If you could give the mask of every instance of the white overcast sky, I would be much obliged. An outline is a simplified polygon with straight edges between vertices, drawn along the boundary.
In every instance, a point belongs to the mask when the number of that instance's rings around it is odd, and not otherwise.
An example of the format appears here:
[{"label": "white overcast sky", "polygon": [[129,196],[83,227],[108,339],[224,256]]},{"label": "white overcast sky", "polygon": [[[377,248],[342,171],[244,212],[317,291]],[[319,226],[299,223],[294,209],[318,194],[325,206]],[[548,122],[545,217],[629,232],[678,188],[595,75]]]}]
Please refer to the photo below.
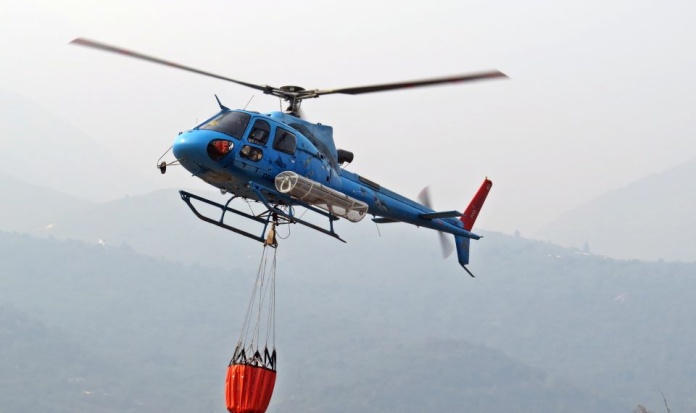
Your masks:
[{"label": "white overcast sky", "polygon": [[[228,107],[243,107],[254,94],[250,109],[262,111],[278,110],[277,100],[233,84],[68,44],[75,37],[82,36],[164,58],[248,82],[278,86],[287,84],[313,88],[330,88],[433,77],[495,68],[506,73],[511,79],[357,96],[328,96],[303,103],[310,120],[333,125],[337,146],[356,153],[351,169],[411,198],[429,184],[436,209],[463,209],[485,175],[494,180],[494,189],[481,216],[481,227],[495,231],[531,233],[566,210],[644,176],[696,158],[694,134],[696,99],[696,3],[689,1],[558,1],[550,0],[512,1],[229,1],[0,1],[0,87],[38,103],[138,169],[156,175],[153,164],[178,133],[216,112],[215,92]],[[181,172],[157,177],[159,187],[192,186],[194,179]]]}]

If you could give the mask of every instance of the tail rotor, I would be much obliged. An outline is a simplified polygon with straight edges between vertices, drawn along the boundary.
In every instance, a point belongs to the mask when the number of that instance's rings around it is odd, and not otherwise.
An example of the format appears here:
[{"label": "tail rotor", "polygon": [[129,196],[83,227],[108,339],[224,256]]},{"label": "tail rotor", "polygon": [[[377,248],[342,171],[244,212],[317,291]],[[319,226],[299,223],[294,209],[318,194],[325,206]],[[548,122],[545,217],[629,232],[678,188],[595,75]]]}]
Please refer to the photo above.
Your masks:
[{"label": "tail rotor", "polygon": [[[450,238],[444,232],[438,231],[442,254],[444,259],[448,258],[452,254],[454,250],[454,246]],[[418,198],[419,202],[430,209],[433,209],[430,197],[429,191],[429,186],[427,186],[419,193]]]}]

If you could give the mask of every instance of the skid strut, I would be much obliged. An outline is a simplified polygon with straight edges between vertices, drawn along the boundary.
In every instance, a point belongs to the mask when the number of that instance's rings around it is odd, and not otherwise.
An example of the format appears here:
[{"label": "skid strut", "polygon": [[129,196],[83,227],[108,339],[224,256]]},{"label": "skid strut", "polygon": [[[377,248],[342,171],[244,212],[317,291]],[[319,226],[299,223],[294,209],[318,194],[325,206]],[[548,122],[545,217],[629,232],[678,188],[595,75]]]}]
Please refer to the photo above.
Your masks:
[{"label": "skid strut", "polygon": [[[232,196],[224,205],[218,203],[191,193],[181,190],[179,192],[182,199],[197,217],[204,221],[247,237],[263,243],[265,240],[264,235],[271,218],[270,214],[252,215],[247,213],[230,207],[229,203],[237,197]],[[224,223],[224,218],[227,211],[243,217],[263,224],[263,229],[260,236],[255,235],[243,230]],[[209,205],[217,208],[221,210],[221,214],[219,220],[215,220],[200,213],[192,203],[192,199]]]}]

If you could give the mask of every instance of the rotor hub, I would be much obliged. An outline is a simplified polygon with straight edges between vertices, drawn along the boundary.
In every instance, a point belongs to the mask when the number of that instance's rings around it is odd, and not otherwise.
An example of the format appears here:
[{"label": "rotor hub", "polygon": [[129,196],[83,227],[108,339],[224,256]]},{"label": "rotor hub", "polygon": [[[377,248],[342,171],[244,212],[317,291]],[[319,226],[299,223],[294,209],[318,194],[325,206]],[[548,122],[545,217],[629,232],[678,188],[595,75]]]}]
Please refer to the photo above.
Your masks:
[{"label": "rotor hub", "polygon": [[287,85],[285,86],[281,86],[279,89],[283,91],[292,93],[301,92],[307,89],[297,86]]}]

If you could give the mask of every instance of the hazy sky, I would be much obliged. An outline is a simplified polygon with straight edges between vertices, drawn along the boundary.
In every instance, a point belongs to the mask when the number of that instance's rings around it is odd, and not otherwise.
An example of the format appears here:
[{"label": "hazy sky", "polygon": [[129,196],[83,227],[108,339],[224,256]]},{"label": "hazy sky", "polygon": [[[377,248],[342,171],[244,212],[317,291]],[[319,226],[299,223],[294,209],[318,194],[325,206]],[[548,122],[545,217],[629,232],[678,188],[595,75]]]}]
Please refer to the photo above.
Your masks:
[{"label": "hazy sky", "polygon": [[696,35],[696,3],[685,1],[441,1],[437,2],[219,1],[3,1],[0,13],[0,88],[21,95],[46,108],[145,174],[152,175],[160,187],[193,186],[195,180],[180,170],[159,178],[153,164],[179,133],[216,112],[215,92],[228,107],[243,107],[254,94],[250,109],[261,111],[278,110],[278,100],[233,84],[67,44],[72,38],[83,36],[182,63],[251,83],[329,88],[432,77],[494,68],[507,73],[511,79],[359,96],[330,96],[303,102],[309,119],[334,126],[336,145],[356,153],[350,169],[412,198],[429,184],[436,209],[463,209],[485,176],[494,179],[494,189],[480,218],[483,229],[532,232],[564,211],[629,182],[695,158],[696,56],[692,48]]}]

